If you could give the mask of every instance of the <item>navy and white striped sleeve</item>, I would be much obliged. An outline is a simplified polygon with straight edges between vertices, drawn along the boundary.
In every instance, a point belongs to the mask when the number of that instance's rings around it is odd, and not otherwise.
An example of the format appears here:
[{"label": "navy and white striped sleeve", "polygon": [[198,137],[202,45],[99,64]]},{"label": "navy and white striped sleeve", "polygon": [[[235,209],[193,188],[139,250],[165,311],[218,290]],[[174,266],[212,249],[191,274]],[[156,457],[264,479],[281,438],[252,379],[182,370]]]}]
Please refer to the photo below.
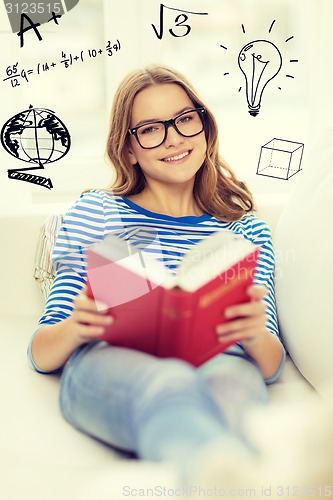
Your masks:
[{"label": "navy and white striped sleeve", "polygon": [[252,225],[252,242],[260,246],[261,250],[254,280],[255,283],[266,287],[268,291],[268,296],[264,299],[267,305],[267,327],[269,331],[277,336],[279,336],[275,296],[275,259],[272,241],[271,232],[266,223],[254,217]]},{"label": "navy and white striped sleeve", "polygon": [[56,276],[49,294],[39,325],[49,324],[53,324],[67,318],[71,313],[73,309],[73,301],[75,297],[82,289],[85,283],[86,278],[85,261],[85,250],[96,241],[103,239],[105,232],[105,224],[103,198],[98,192],[89,192],[82,195],[73,206],[66,214],[58,236],[52,258],[56,268]]},{"label": "navy and white striped sleeve", "polygon": [[264,299],[267,305],[267,319],[266,326],[271,333],[279,338],[282,348],[282,357],[281,362],[276,372],[264,380],[267,385],[272,384],[277,381],[284,367],[286,359],[286,352],[279,335],[279,331],[276,307],[275,294],[275,259],[272,241],[271,232],[266,223],[255,217],[253,217],[252,232],[251,238],[254,243],[260,245],[261,249],[257,268],[254,280],[256,284],[264,285],[268,290],[268,294]]}]

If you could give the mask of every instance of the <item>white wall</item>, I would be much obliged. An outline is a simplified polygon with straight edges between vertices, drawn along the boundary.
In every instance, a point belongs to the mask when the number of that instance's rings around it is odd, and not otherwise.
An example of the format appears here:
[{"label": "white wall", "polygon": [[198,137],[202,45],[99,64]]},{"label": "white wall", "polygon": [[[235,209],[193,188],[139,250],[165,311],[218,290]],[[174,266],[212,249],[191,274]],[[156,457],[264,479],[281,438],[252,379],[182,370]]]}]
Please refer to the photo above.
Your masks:
[{"label": "white wall", "polygon": [[[25,34],[25,47],[19,48],[18,37],[10,31],[4,10],[0,8],[0,101],[0,127],[11,117],[30,106],[50,108],[68,127],[72,140],[71,150],[63,159],[49,165],[42,174],[50,177],[55,187],[51,190],[7,178],[7,169],[27,166],[0,148],[0,212],[12,213],[28,211],[34,206],[62,202],[68,203],[79,195],[86,187],[107,185],[112,173],[103,159],[109,112],[114,90],[127,71],[152,63],[168,64],[183,72],[189,78],[216,115],[220,129],[221,152],[241,178],[245,179],[257,196],[282,196],[289,192],[298,181],[302,171],[287,181],[256,174],[261,146],[274,137],[305,143],[302,168],[316,168],[306,160],[315,136],[319,135],[332,100],[328,77],[331,72],[332,36],[331,22],[333,5],[330,0],[207,0],[168,0],[165,6],[196,12],[208,12],[207,16],[189,15],[190,35],[173,39],[168,30],[175,27],[175,16],[181,13],[166,8],[163,40],[158,40],[151,26],[159,22],[160,1],[154,0],[124,0],[120,2],[105,0],[80,0],[79,4],[59,20],[59,27],[52,23],[39,27],[44,40],[38,41],[33,32]],[[255,119],[247,113],[243,76],[237,65],[237,54],[244,44],[258,38],[272,41],[281,50],[283,65],[278,76],[269,83],[264,93],[261,111]],[[17,88],[12,88],[6,78],[6,68],[17,62],[20,69],[34,69],[34,73]],[[122,48],[111,57],[104,54],[95,58],[88,58],[88,49],[104,48],[109,39],[114,43],[118,38]],[[84,62],[80,61],[65,69],[60,62],[62,51],[72,55],[84,53]],[[57,62],[56,68],[37,75],[37,64]],[[267,33],[273,21],[272,33]]]}]

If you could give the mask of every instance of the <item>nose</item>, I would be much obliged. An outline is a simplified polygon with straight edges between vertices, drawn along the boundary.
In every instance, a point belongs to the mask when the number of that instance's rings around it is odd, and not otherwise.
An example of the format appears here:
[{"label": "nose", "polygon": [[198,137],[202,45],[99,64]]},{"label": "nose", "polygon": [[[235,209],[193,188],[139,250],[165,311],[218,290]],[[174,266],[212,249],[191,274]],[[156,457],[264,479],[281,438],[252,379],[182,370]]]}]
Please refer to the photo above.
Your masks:
[{"label": "nose", "polygon": [[167,129],[166,138],[164,143],[166,147],[177,145],[178,145],[183,142],[183,138],[177,131],[174,125],[170,124]]}]

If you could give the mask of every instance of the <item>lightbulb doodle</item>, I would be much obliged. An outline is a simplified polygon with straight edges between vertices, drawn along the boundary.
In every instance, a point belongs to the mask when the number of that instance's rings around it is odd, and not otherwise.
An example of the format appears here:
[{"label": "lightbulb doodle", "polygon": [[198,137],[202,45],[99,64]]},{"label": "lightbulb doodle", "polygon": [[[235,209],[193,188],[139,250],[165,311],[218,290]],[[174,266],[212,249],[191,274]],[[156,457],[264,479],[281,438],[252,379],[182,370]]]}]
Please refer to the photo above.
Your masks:
[{"label": "lightbulb doodle", "polygon": [[50,189],[54,188],[51,179],[26,172],[32,170],[44,169],[46,165],[57,161],[64,157],[69,151],[71,144],[71,140],[69,132],[63,122],[56,116],[52,110],[43,108],[34,108],[31,104],[28,109],[17,114],[8,120],[3,126],[1,132],[1,143],[5,150],[12,156],[19,160],[30,164],[25,168],[8,169],[8,178],[32,183]]},{"label": "lightbulb doodle", "polygon": [[[261,108],[263,95],[267,85],[272,80],[279,74],[283,65],[283,59],[280,49],[271,41],[264,39],[255,39],[245,44],[240,50],[237,58],[238,66],[242,73],[245,80],[245,90],[249,114],[254,117],[258,115]],[[276,20],[273,20],[267,32],[271,33]],[[284,41],[286,43],[292,40],[295,36],[290,36]],[[299,59],[290,59],[289,63],[297,63]],[[242,23],[242,33],[246,34],[245,26]],[[290,74],[286,74],[286,78],[295,78]],[[220,45],[221,48],[227,50],[227,46]],[[229,72],[225,72],[224,76],[229,75]],[[240,86],[239,92],[243,89]],[[280,85],[277,89],[281,90]]]}]

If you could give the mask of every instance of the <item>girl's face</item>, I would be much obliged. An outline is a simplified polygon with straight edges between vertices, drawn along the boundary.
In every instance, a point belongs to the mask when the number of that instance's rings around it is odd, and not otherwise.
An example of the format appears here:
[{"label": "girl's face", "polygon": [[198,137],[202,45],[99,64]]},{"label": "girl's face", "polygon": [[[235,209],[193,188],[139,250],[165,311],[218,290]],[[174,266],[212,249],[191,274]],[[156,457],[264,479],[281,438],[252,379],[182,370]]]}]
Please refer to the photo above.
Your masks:
[{"label": "girl's face", "polygon": [[[182,137],[171,125],[167,130],[167,136],[163,144],[153,149],[143,149],[132,135],[130,139],[129,155],[132,165],[139,164],[145,176],[147,183],[152,179],[160,183],[175,184],[193,183],[195,175],[204,162],[207,146],[204,131],[193,137]],[[176,84],[156,84],[143,90],[134,98],[131,123],[131,129],[143,123],[153,122],[157,120],[168,120],[174,118],[184,111],[194,109],[195,106],[183,88]],[[148,127],[144,132],[148,134],[153,130]]]}]

